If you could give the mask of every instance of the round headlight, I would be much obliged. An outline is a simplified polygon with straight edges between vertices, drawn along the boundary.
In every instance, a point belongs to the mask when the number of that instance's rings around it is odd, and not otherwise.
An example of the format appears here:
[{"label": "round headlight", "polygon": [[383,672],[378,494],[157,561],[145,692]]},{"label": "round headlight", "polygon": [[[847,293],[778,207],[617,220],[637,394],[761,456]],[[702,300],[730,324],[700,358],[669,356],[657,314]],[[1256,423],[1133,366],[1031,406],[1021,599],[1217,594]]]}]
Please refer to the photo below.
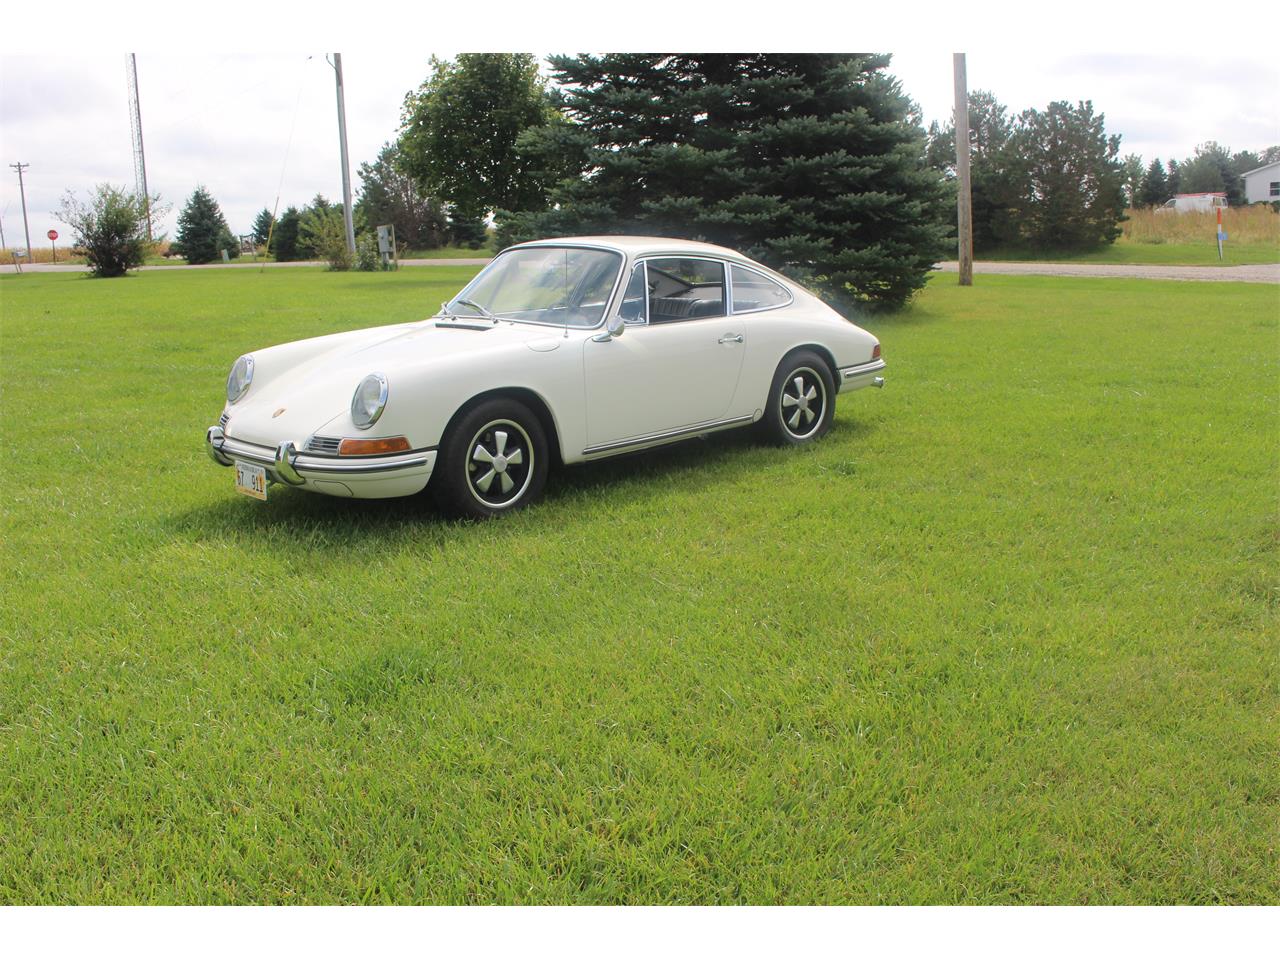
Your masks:
[{"label": "round headlight", "polygon": [[382,374],[374,373],[365,377],[355,390],[351,404],[351,415],[356,426],[363,429],[370,427],[377,421],[386,405],[388,394],[387,380]]},{"label": "round headlight", "polygon": [[228,376],[226,387],[227,402],[234,404],[243,397],[249,388],[253,378],[254,364],[253,358],[249,356],[240,356],[234,364]]}]

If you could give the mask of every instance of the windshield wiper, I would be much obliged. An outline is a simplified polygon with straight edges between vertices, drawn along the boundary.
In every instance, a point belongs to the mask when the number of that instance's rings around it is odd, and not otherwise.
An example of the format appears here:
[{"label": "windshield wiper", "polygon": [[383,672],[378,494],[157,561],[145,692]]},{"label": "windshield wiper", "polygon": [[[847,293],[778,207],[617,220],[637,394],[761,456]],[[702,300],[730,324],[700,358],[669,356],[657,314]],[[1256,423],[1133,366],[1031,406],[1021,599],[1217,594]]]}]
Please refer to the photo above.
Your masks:
[{"label": "windshield wiper", "polygon": [[477,309],[484,318],[491,320],[495,325],[499,318],[493,314],[484,306],[474,301],[463,298],[455,298],[454,302],[465,305],[471,306]]}]

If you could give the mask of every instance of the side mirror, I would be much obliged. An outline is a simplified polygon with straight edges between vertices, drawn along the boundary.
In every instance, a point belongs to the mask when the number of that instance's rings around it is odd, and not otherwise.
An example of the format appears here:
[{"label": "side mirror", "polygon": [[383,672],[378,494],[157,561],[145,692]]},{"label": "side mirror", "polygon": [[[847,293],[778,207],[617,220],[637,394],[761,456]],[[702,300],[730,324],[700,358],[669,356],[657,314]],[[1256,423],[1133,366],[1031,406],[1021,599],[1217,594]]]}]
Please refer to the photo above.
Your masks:
[{"label": "side mirror", "polygon": [[622,335],[626,326],[625,321],[618,314],[613,314],[606,320],[606,329],[592,338],[595,342],[607,342]]}]

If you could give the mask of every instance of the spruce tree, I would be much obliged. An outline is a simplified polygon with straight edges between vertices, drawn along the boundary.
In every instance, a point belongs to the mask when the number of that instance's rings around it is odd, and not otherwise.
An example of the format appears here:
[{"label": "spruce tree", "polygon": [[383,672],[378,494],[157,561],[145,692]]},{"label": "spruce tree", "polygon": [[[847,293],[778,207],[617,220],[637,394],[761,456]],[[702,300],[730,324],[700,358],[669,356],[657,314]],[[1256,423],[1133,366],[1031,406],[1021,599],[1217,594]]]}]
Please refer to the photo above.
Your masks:
[{"label": "spruce tree", "polygon": [[1163,205],[1172,195],[1170,191],[1164,167],[1159,158],[1155,158],[1148,168],[1144,177],[1140,193],[1140,198],[1143,205],[1151,207]]},{"label": "spruce tree", "polygon": [[296,261],[300,259],[299,242],[301,215],[297,207],[289,206],[277,221],[272,234],[270,251],[278,262]]},{"label": "spruce tree", "polygon": [[896,80],[884,72],[890,57],[872,54],[609,54],[551,57],[555,78],[562,86],[569,124],[554,124],[525,133],[520,147],[546,169],[579,170],[552,189],[552,210],[503,216],[503,240],[585,233],[650,234],[705,240],[731,247],[792,275],[832,300],[900,304],[922,287],[933,263],[947,252],[951,213],[941,175],[924,163],[924,134]]},{"label": "spruce tree", "polygon": [[203,186],[197,186],[179,215],[174,247],[190,264],[210,263],[219,258],[221,249],[228,249],[229,256],[238,253],[238,246],[216,201]]},{"label": "spruce tree", "polygon": [[252,234],[255,243],[260,246],[267,244],[273,223],[272,211],[264,207],[256,217],[252,226]]}]

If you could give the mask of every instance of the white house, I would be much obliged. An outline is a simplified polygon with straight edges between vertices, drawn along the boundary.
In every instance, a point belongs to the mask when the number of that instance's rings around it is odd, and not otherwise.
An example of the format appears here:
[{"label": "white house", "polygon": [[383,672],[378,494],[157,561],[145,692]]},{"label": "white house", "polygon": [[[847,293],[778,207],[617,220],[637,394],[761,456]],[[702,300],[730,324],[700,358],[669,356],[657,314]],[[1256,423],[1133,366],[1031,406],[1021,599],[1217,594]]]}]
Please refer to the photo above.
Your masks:
[{"label": "white house", "polygon": [[1280,201],[1280,161],[1276,161],[1247,172],[1241,175],[1245,183],[1245,197],[1247,203],[1260,202],[1273,202]]}]

